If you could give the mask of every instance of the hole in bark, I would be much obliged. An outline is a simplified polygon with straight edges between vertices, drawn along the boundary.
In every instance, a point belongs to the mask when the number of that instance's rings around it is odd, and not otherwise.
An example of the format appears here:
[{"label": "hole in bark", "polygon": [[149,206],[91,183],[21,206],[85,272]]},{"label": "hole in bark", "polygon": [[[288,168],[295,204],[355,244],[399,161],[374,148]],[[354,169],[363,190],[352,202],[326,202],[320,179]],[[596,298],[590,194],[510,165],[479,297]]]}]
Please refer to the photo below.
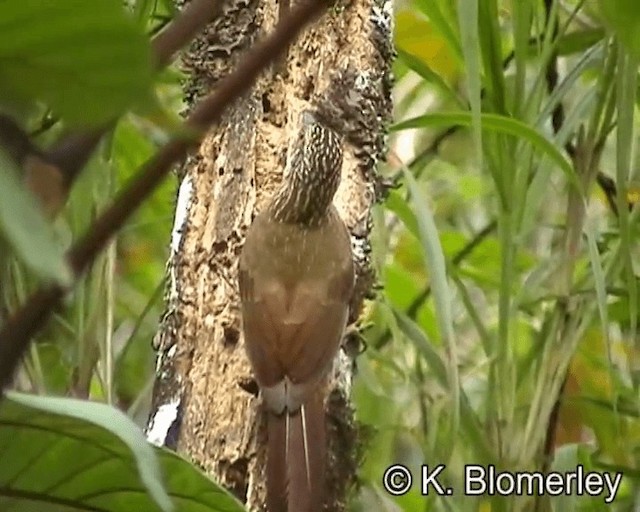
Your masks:
[{"label": "hole in bark", "polygon": [[245,503],[248,486],[247,480],[248,462],[247,458],[240,458],[232,462],[223,459],[220,463],[222,469],[227,478],[226,479],[227,486],[232,493],[243,502]]},{"label": "hole in bark", "polygon": [[225,325],[223,333],[224,345],[228,347],[231,346],[235,346],[238,342],[239,338],[239,334],[238,330],[232,327],[226,326]]},{"label": "hole in bark", "polygon": [[310,78],[306,83],[303,92],[302,96],[304,100],[309,101],[313,93],[314,89],[314,84],[313,82]]},{"label": "hole in bark", "polygon": [[219,176],[223,176],[224,174],[224,168],[222,167],[221,166],[218,170],[218,174]]},{"label": "hole in bark", "polygon": [[266,91],[262,96],[261,101],[262,99],[262,104],[263,112],[268,114],[271,110],[271,104],[268,93]]},{"label": "hole in bark", "polygon": [[242,378],[238,381],[239,386],[245,391],[250,394],[256,397],[259,395],[259,387],[255,379],[246,377]]},{"label": "hole in bark", "polygon": [[235,167],[232,172],[236,175],[242,174],[243,170],[243,168],[241,167]]},{"label": "hole in bark", "polygon": [[220,241],[217,241],[212,244],[212,248],[214,252],[222,252],[226,251],[227,247],[227,242],[224,240]]}]

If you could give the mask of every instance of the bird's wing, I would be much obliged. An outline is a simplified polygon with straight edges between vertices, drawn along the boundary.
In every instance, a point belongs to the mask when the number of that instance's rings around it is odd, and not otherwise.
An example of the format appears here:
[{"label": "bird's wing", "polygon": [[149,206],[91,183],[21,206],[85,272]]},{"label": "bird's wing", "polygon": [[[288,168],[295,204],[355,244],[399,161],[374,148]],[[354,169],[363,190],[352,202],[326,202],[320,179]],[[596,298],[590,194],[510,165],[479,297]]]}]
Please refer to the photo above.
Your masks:
[{"label": "bird's wing", "polygon": [[286,374],[294,384],[307,383],[314,385],[326,374],[338,350],[346,324],[348,313],[348,303],[342,298],[331,295],[329,291],[330,286],[327,282],[317,283],[302,283],[295,291],[287,315],[281,323],[283,334],[287,334],[287,339],[282,339],[282,349],[279,354],[279,358]]},{"label": "bird's wing", "polygon": [[[243,302],[243,315],[245,342],[258,382],[262,388],[277,387],[286,377],[292,389],[281,388],[288,395],[281,398],[289,407],[295,408],[326,374],[340,345],[348,314],[348,299],[351,289],[348,272],[344,272],[332,279],[304,281],[289,289],[275,280],[255,282],[247,272],[241,272],[240,285]],[[281,402],[274,399],[274,407]]]},{"label": "bird's wing", "polygon": [[[274,323],[273,316],[266,304],[266,299],[262,293],[256,294],[255,281],[248,271],[241,268],[239,275],[239,287],[242,300],[242,316],[245,348],[252,364],[258,384],[262,387],[271,387],[282,381],[285,375],[284,370],[277,357],[278,335],[277,325]],[[278,301],[278,292],[272,300]]]}]

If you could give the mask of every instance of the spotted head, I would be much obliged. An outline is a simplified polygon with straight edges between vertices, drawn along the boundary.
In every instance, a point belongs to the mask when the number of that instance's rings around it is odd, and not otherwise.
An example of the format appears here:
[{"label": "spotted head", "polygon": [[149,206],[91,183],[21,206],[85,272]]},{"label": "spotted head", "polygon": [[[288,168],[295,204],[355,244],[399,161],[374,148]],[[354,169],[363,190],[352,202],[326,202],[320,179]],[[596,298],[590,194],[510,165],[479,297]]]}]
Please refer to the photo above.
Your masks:
[{"label": "spotted head", "polygon": [[285,222],[298,222],[310,224],[318,223],[324,216],[333,199],[340,181],[343,159],[342,144],[339,136],[330,128],[318,120],[312,112],[305,110],[300,117],[300,127],[292,148],[283,177],[283,183],[273,202],[276,218]]}]

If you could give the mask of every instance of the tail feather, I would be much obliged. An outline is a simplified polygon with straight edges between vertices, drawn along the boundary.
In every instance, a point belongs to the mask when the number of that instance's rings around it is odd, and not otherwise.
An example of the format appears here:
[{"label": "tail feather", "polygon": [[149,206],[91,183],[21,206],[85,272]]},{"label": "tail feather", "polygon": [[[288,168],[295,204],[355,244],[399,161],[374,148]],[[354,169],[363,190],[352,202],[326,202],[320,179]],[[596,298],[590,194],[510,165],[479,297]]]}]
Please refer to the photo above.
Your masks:
[{"label": "tail feather", "polygon": [[326,446],[323,402],[317,396],[308,401],[294,414],[285,413],[280,415],[269,414],[268,423],[267,478],[267,506],[269,512],[319,512],[322,508],[324,489],[325,452]]},{"label": "tail feather", "polygon": [[286,413],[278,415],[268,412],[267,451],[267,508],[268,512],[287,512],[287,482],[286,478],[287,468],[286,456],[287,434],[287,417]]}]

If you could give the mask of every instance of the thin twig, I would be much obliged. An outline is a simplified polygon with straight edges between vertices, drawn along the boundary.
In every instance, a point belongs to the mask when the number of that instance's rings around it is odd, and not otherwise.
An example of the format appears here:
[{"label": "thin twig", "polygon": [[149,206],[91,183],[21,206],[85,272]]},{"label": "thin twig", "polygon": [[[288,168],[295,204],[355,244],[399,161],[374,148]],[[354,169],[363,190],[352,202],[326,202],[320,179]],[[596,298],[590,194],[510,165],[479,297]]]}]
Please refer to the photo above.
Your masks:
[{"label": "thin twig", "polygon": [[[199,137],[174,139],[163,146],[151,159],[146,162],[128,185],[116,197],[110,207],[99,216],[85,234],[68,252],[68,260],[76,275],[80,275],[99,253],[108,241],[148,196],[152,193],[169,171],[172,165],[183,158],[188,151],[200,141],[208,127],[217,121],[227,106],[250,88],[261,71],[281,54],[293,41],[304,26],[318,16],[327,7],[324,2],[312,0],[306,2],[291,10],[290,15],[280,22],[272,35],[256,45],[239,64],[235,71],[220,81],[215,92],[206,97],[194,110],[185,123],[181,133],[198,133]],[[22,356],[29,345],[29,339],[42,328],[54,309],[61,301],[66,291],[58,285],[41,286],[5,323],[0,331],[0,387],[5,388],[10,382]]]},{"label": "thin twig", "polygon": [[163,68],[171,61],[174,55],[194,38],[196,34],[200,33],[208,23],[219,16],[222,12],[223,0],[193,0],[182,10],[178,16],[153,38],[152,46],[158,68]]}]

